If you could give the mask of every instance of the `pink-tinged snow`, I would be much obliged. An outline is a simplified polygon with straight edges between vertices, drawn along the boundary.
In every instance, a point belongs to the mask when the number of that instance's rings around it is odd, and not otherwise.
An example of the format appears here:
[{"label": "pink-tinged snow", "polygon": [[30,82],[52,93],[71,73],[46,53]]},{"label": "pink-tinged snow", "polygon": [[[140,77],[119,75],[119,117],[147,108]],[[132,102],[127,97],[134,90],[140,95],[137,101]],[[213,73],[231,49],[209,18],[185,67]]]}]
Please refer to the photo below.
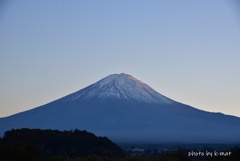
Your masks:
[{"label": "pink-tinged snow", "polygon": [[174,101],[160,94],[144,83],[138,80],[130,75],[122,73],[123,74],[116,74],[110,75],[97,82],[96,83],[85,88],[67,97],[63,102],[74,101],[84,97],[85,98],[89,99],[95,97],[103,99],[112,98],[122,99],[132,101],[144,103],[155,103],[168,104],[172,104]]}]

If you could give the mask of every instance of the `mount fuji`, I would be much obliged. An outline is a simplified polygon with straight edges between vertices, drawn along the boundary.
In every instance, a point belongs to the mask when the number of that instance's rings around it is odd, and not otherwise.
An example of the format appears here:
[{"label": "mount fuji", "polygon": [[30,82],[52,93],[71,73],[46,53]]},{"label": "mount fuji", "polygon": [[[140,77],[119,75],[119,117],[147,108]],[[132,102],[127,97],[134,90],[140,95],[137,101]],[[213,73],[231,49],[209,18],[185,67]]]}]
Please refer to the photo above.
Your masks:
[{"label": "mount fuji", "polygon": [[83,89],[54,101],[30,110],[6,117],[0,119],[0,135],[3,135],[5,131],[18,128],[32,128],[49,129],[68,130],[75,129],[86,130],[102,136],[106,136],[115,142],[136,143],[240,143],[240,118],[220,113],[207,112],[175,101],[167,97],[162,95],[144,83],[127,74],[122,73],[110,75],[91,85]]}]

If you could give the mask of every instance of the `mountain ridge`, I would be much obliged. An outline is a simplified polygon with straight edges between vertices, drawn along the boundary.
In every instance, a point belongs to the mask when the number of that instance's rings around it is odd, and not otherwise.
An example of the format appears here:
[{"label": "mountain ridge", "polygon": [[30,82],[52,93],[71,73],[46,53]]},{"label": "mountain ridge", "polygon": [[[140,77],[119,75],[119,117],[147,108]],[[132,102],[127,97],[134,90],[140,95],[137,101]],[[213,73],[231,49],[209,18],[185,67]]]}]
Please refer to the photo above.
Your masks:
[{"label": "mountain ridge", "polygon": [[[110,75],[91,85],[84,88],[85,90],[89,88],[90,88],[90,93],[89,90],[85,91],[83,91],[83,89],[73,93],[73,94],[68,95],[65,101],[72,101],[76,100],[82,96],[87,95],[90,97],[96,97],[96,96],[100,98],[109,97],[113,97],[123,99],[129,99],[133,100],[137,102],[154,103],[167,103],[171,104],[172,100],[162,95],[156,91],[146,84],[138,80],[130,75],[123,73],[119,74],[114,74]],[[100,94],[98,90],[102,92]],[[81,93],[82,91],[83,95]]]},{"label": "mountain ridge", "polygon": [[201,110],[175,101],[167,97],[162,95],[144,83],[129,75],[125,74],[115,74],[106,77],[76,92],[49,103],[27,111],[4,118],[0,118],[0,134],[12,128],[31,128],[52,129],[65,130],[78,129],[90,131],[97,135],[106,136],[114,141],[119,142],[125,141],[132,142],[162,143],[163,142],[194,143],[240,143],[240,118],[233,116],[217,113],[213,113]]}]

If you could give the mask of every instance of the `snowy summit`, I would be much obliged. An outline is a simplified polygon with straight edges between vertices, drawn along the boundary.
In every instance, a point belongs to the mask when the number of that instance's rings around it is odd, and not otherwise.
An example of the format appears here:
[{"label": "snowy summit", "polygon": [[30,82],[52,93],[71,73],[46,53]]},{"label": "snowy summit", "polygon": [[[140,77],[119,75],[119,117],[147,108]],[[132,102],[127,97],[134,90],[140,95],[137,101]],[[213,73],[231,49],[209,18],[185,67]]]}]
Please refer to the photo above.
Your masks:
[{"label": "snowy summit", "polygon": [[8,130],[20,128],[29,128],[52,129],[65,130],[78,129],[90,131],[99,136],[106,136],[115,142],[124,143],[204,143],[240,143],[240,118],[219,113],[214,113],[200,110],[173,100],[166,97],[160,94],[144,83],[127,74],[122,73],[110,75],[87,87],[76,92],[44,105],[4,118],[0,118],[0,135],[2,135]]},{"label": "snowy summit", "polygon": [[150,103],[159,104],[170,104],[174,101],[157,92],[153,89],[144,83],[138,80],[130,75],[123,73],[119,74],[114,74],[110,75],[91,85],[77,92],[67,96],[63,101],[65,102],[78,100],[85,99],[97,98],[102,99],[110,99],[108,98],[124,100],[130,102]]}]

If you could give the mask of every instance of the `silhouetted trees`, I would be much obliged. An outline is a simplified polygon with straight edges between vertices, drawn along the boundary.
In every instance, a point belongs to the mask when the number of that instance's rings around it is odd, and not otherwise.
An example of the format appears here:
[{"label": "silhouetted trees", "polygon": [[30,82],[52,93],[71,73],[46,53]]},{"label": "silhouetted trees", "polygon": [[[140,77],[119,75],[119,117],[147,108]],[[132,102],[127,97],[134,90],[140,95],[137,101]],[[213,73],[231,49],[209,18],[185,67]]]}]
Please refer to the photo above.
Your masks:
[{"label": "silhouetted trees", "polygon": [[73,131],[44,130],[34,129],[19,129],[15,130],[7,131],[4,136],[0,141],[0,148],[1,152],[0,157],[15,160],[22,160],[26,161],[34,160],[40,157],[48,157],[61,156],[73,158],[74,157],[83,157],[96,155],[97,156],[118,157],[123,155],[122,149],[115,144],[106,137],[97,137],[93,134],[86,131],[75,130]]},{"label": "silhouetted trees", "polygon": [[[188,152],[187,150],[181,149],[173,151],[167,151],[163,152],[158,156],[151,157],[143,156],[127,156],[120,147],[119,147],[107,138],[105,137],[97,137],[93,134],[86,131],[75,130],[73,131],[44,130],[43,130],[35,129],[20,129],[16,130],[7,131],[2,138],[0,138],[0,161],[204,161],[239,161],[240,155],[240,148],[236,147],[236,148],[230,150],[232,154],[231,156],[211,157],[187,157]],[[214,151],[211,147],[204,147],[203,150]]]}]

